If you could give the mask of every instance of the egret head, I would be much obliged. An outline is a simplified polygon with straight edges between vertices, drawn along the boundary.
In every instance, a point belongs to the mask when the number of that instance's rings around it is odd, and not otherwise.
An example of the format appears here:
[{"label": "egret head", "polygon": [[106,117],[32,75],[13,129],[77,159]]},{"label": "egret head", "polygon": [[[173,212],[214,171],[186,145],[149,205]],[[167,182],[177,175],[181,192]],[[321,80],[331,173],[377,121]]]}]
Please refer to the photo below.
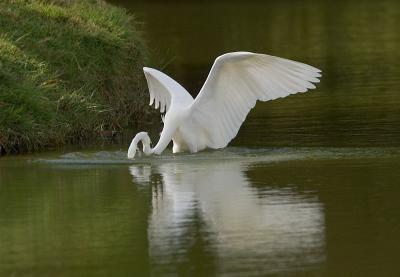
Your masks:
[{"label": "egret head", "polygon": [[127,155],[128,159],[133,159],[135,156],[137,149],[137,142],[133,139],[129,147]]},{"label": "egret head", "polygon": [[149,137],[147,132],[139,132],[133,139],[129,147],[128,151],[127,156],[129,159],[133,159],[135,156],[137,149],[137,144],[140,142],[138,141],[142,141],[144,153],[150,150],[150,144],[151,142],[150,137]]}]

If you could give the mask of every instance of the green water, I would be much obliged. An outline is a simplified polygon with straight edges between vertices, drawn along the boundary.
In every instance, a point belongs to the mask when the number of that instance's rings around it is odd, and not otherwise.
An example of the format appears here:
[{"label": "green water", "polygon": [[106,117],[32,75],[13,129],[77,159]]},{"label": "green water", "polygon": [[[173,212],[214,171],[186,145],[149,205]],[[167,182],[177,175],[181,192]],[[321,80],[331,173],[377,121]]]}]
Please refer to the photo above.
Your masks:
[{"label": "green water", "polygon": [[164,71],[186,87],[195,97],[201,87],[215,58],[225,52],[243,50],[270,54],[300,61],[316,66],[322,70],[321,83],[316,91],[266,103],[258,103],[246,121],[234,143],[238,145],[271,146],[400,146],[400,31],[400,1],[395,0],[363,1],[354,0],[296,1],[289,0],[271,1],[167,1],[142,1],[112,0],[112,2],[126,7],[136,14],[136,18],[144,22],[143,26],[150,46],[160,53],[158,61],[164,61],[166,56],[174,58]]},{"label": "green water", "polygon": [[145,21],[144,28],[150,45],[161,53],[158,58],[175,57],[165,71],[196,95],[215,57],[223,52],[241,50],[267,53],[308,63],[323,69],[322,82],[314,92],[266,103],[258,103],[230,147],[224,150],[174,155],[169,150],[160,157],[140,157],[132,162],[125,158],[126,145],[107,147],[95,146],[88,150],[70,150],[0,158],[0,276],[400,276],[400,101],[400,31],[400,2],[392,0],[374,1],[239,1],[215,3],[211,1],[143,1],[112,0],[135,12],[138,19]]},{"label": "green water", "polygon": [[125,152],[119,151],[56,153],[17,157],[8,157],[0,159],[0,276],[213,276],[217,275],[242,276],[398,276],[399,242],[400,148],[242,148],[230,147],[224,150],[205,152],[194,155],[173,155],[169,152],[160,157],[139,159],[133,162],[125,159]]}]

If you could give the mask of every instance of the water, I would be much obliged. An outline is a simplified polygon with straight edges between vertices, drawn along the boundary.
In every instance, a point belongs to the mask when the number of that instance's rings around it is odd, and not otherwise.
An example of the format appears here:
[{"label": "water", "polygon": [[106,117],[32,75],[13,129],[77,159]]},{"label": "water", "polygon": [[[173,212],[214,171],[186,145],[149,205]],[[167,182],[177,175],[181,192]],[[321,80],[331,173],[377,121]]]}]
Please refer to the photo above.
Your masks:
[{"label": "water", "polygon": [[196,155],[185,154],[174,155],[167,151],[162,157],[143,157],[133,161],[125,160],[125,152],[117,151],[53,153],[1,158],[0,166],[0,276],[166,276],[173,275],[211,276],[216,275],[251,276],[281,275],[288,276],[398,276],[399,240],[400,148],[254,148],[230,147],[224,150],[202,152]]},{"label": "water", "polygon": [[143,1],[111,0],[110,2],[127,7],[142,21],[149,46],[159,52],[157,62],[174,58],[164,71],[175,79],[196,96],[208,73],[215,58],[225,52],[243,50],[270,54],[300,61],[321,68],[323,76],[317,90],[304,95],[296,95],[288,98],[265,103],[258,103],[247,119],[237,138],[232,142],[236,145],[251,146],[352,146],[400,146],[400,50],[400,31],[400,2],[396,0],[366,1],[351,0],[299,1],[286,0],[276,1],[170,1]]},{"label": "water", "polygon": [[0,158],[0,276],[303,276],[400,276],[398,264],[400,248],[400,185],[400,71],[399,66],[400,50],[400,2],[394,0],[372,1],[231,1],[216,3],[212,1],[140,1],[112,0],[135,12],[138,19],[145,21],[144,27],[150,46],[159,50],[161,60],[172,56],[176,57],[165,70],[195,95],[200,88],[215,57],[223,52],[241,50],[267,53],[306,62],[322,69],[324,76],[316,91],[271,102],[257,104],[240,130],[238,136],[227,149],[190,154],[173,155],[169,150],[157,157],[141,157],[131,162],[125,158],[126,145],[114,148],[97,146],[87,150],[68,150]]}]

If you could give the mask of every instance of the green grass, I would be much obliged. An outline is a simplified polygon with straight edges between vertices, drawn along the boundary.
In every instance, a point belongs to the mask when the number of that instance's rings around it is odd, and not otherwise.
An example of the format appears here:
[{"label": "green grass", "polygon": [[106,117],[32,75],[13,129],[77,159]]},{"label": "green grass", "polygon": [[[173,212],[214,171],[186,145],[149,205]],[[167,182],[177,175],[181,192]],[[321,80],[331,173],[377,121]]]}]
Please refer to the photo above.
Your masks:
[{"label": "green grass", "polygon": [[50,1],[28,0],[1,0],[0,5],[0,148],[7,152],[18,152],[36,150],[47,146],[80,142],[96,136],[101,129],[114,130],[136,125],[145,114],[145,84],[142,68],[147,59],[147,50],[134,19],[123,9],[112,6],[100,0],[66,0]]}]

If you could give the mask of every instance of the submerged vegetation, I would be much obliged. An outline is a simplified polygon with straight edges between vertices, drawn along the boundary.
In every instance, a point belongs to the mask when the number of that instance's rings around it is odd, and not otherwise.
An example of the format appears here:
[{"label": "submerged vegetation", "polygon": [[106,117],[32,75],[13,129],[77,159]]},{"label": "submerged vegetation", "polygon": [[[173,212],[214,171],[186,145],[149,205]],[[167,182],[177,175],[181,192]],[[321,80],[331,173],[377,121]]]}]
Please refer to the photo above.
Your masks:
[{"label": "submerged vegetation", "polygon": [[31,0],[2,0],[0,4],[0,150],[4,152],[17,152],[33,150],[53,145],[83,141],[96,135],[102,130],[117,130],[137,123],[144,114],[143,95],[145,89],[142,68],[147,58],[147,51],[133,18],[123,9],[112,6],[100,0],[59,0],[55,1]]}]

